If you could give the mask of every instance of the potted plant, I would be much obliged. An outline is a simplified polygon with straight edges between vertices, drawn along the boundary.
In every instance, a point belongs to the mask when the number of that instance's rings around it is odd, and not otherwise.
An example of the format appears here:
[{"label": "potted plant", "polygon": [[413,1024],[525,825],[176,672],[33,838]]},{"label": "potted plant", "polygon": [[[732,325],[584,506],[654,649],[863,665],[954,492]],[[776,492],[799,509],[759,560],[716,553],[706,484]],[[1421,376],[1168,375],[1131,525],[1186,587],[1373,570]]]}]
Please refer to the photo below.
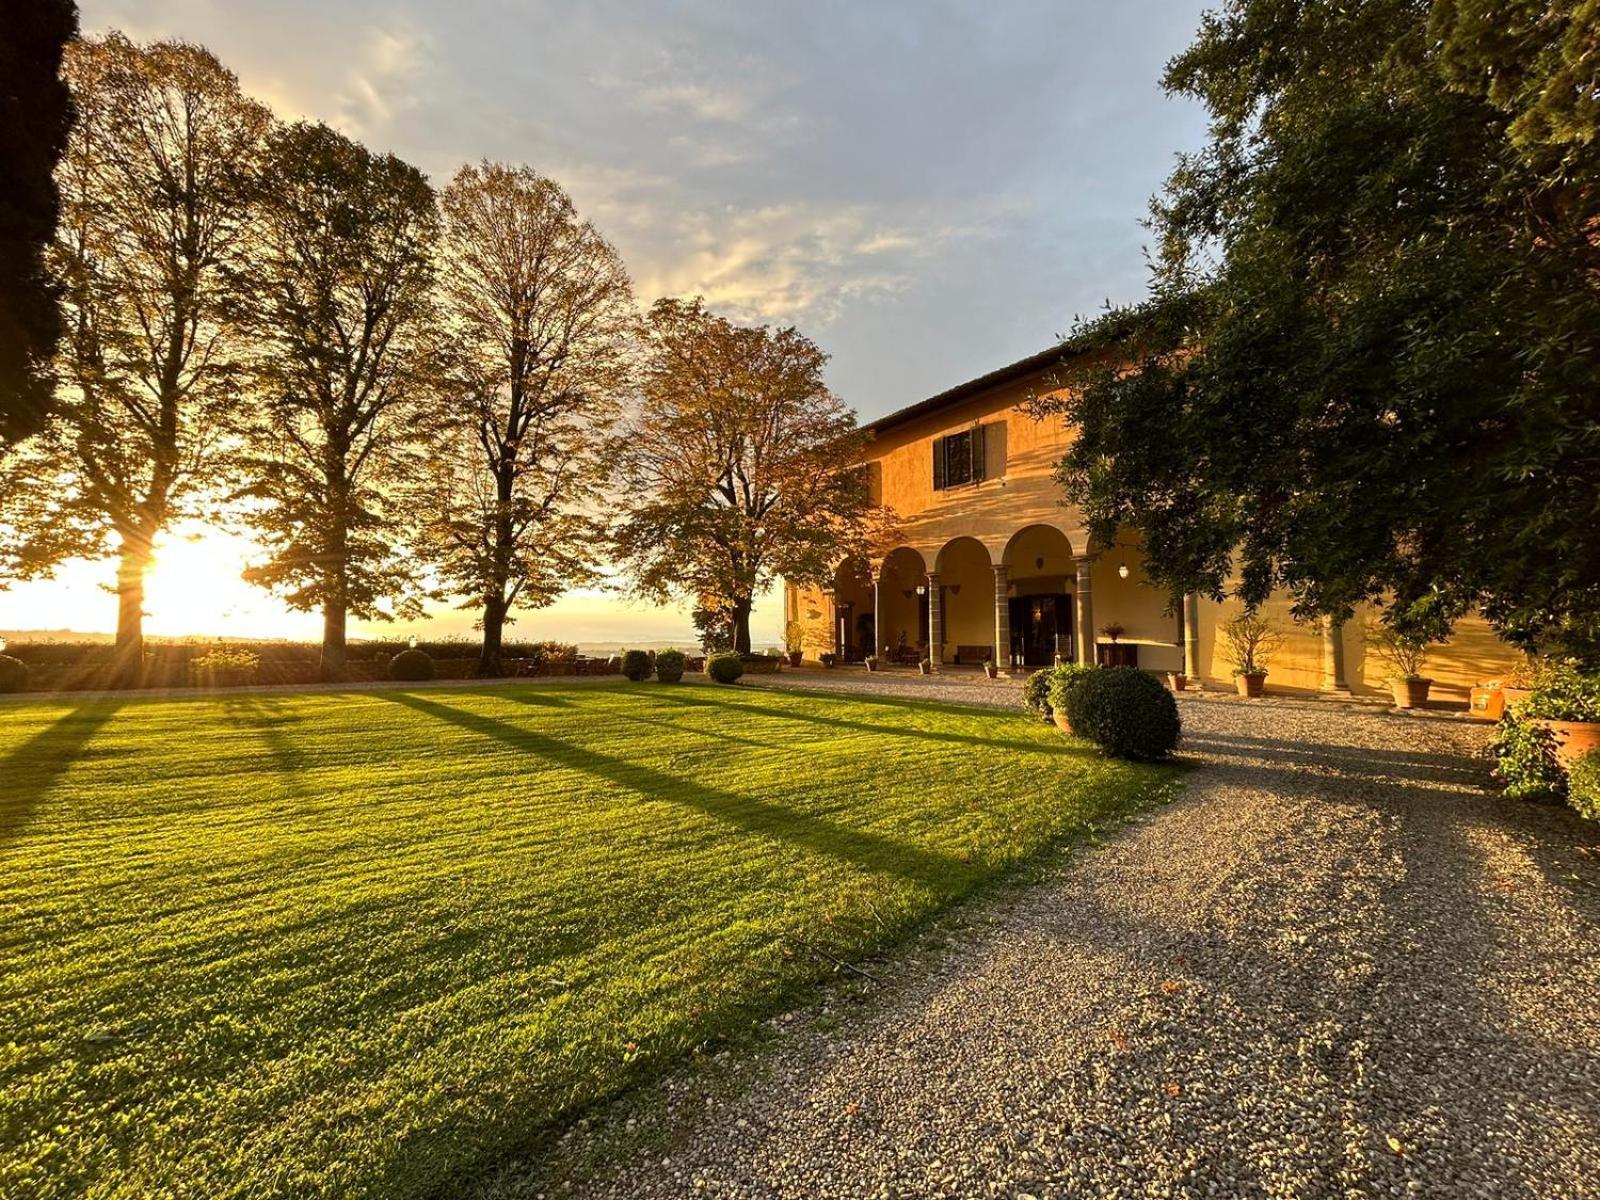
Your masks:
[{"label": "potted plant", "polygon": [[864,659],[864,663],[868,672],[877,672],[879,669],[880,661],[877,655],[869,655]]},{"label": "potted plant", "polygon": [[918,665],[919,673],[923,675],[927,675],[931,674],[932,666],[931,658],[924,658],[919,661]]},{"label": "potted plant", "polygon": [[1396,709],[1411,709],[1425,705],[1433,680],[1422,673],[1430,643],[1425,637],[1400,630],[1386,622],[1369,634],[1368,641],[1377,656],[1392,668],[1389,678]]},{"label": "potted plant", "polygon": [[1571,659],[1548,663],[1538,670],[1530,696],[1516,707],[1515,714],[1522,721],[1540,726],[1551,733],[1554,757],[1560,767],[1568,770],[1583,756],[1600,748],[1600,674],[1586,674]]},{"label": "potted plant", "polygon": [[820,660],[824,668],[832,669],[838,664],[838,655],[832,652],[825,652],[820,655]]},{"label": "potted plant", "polygon": [[1178,692],[1183,692],[1187,690],[1188,677],[1184,671],[1173,671],[1167,673],[1169,684],[1173,691]]},{"label": "potted plant", "polygon": [[1098,668],[1083,664],[1065,663],[1052,669],[1049,674],[1049,681],[1046,693],[1050,719],[1063,731],[1071,733],[1072,729],[1067,710],[1067,698],[1073,690]]},{"label": "potted plant", "polygon": [[983,664],[983,668],[988,679],[996,679],[998,675],[998,671],[996,663],[991,659],[986,659]]},{"label": "potted plant", "polygon": [[1252,609],[1247,609],[1224,624],[1223,635],[1227,653],[1234,665],[1233,675],[1240,695],[1247,698],[1262,697],[1270,658],[1282,641],[1282,635],[1275,624]]},{"label": "potted plant", "polygon": [[1114,621],[1108,623],[1102,627],[1100,632],[1113,644],[1117,644],[1120,638],[1125,632],[1125,627]]},{"label": "potted plant", "polygon": [[789,621],[785,628],[785,647],[788,665],[793,668],[799,668],[803,661],[803,627],[799,621]]}]

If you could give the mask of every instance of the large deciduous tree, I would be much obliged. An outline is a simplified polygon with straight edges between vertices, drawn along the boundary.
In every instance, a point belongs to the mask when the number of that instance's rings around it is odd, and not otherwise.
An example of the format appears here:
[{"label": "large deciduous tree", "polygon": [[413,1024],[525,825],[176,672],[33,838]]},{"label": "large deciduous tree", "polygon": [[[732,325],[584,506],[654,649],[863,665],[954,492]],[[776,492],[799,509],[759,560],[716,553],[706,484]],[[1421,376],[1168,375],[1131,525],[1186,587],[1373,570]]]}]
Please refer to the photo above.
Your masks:
[{"label": "large deciduous tree", "polygon": [[1077,389],[1053,404],[1082,429],[1061,466],[1062,479],[1103,540],[1125,523],[1144,530],[1150,576],[1174,593],[1196,589],[1220,597],[1237,563],[1243,600],[1259,603],[1277,585],[1293,592],[1300,615],[1343,618],[1361,601],[1387,602],[1391,620],[1450,618],[1477,604],[1505,635],[1525,645],[1600,651],[1600,249],[1593,2],[1542,0],[1488,5],[1475,0],[1234,0],[1206,19],[1196,42],[1167,68],[1167,90],[1202,100],[1212,116],[1208,147],[1181,161],[1152,210],[1160,251],[1152,299],[1079,328],[1070,345],[1082,351],[1055,381]]},{"label": "large deciduous tree", "polygon": [[427,434],[433,267],[437,220],[433,191],[419,170],[393,156],[376,154],[321,124],[300,123],[275,131],[268,141],[267,170],[272,185],[259,202],[249,260],[239,278],[253,337],[252,380],[258,395],[256,419],[245,427],[246,516],[267,554],[245,577],[280,594],[293,609],[323,611],[322,678],[338,679],[345,668],[347,618],[382,619],[419,613],[420,595],[411,559],[403,550],[409,526],[397,492],[417,471],[415,451]]},{"label": "large deciduous tree", "polygon": [[42,573],[65,556],[117,554],[117,676],[135,680],[142,665],[144,583],[157,537],[174,519],[194,510],[213,490],[221,432],[240,393],[224,269],[239,251],[256,184],[259,145],[271,121],[266,109],[242,95],[235,77],[202,48],[172,41],[140,45],[116,34],[70,45],[65,66],[77,109],[76,123],[57,176],[63,205],[52,263],[61,283],[65,321],[58,366],[61,386],[55,419],[27,450],[26,474],[34,484],[19,566],[25,572]]},{"label": "large deciduous tree", "polygon": [[864,543],[873,509],[860,459],[866,435],[822,379],[826,355],[794,328],[742,327],[707,311],[701,303],[665,299],[652,306],[638,408],[619,450],[622,515],[614,530],[614,547],[643,594],[657,599],[683,598],[730,614],[735,650],[748,654],[753,597],[779,574],[800,585],[828,581],[838,560]]},{"label": "large deciduous tree", "polygon": [[6,33],[0,42],[0,156],[0,451],[40,429],[49,411],[54,387],[51,362],[61,325],[58,292],[45,267],[45,255],[54,238],[60,205],[53,173],[64,152],[73,116],[70,94],[61,74],[64,47],[77,33],[77,9],[73,0],[23,0],[2,5]]},{"label": "large deciduous tree", "polygon": [[456,390],[449,423],[439,440],[422,504],[426,550],[446,587],[481,611],[480,675],[500,675],[503,632],[513,610],[548,606],[567,588],[596,578],[602,526],[598,500],[608,466],[605,440],[618,415],[638,320],[626,271],[614,249],[577,212],[559,185],[529,169],[486,163],[462,168],[442,194],[443,240],[442,294]]}]

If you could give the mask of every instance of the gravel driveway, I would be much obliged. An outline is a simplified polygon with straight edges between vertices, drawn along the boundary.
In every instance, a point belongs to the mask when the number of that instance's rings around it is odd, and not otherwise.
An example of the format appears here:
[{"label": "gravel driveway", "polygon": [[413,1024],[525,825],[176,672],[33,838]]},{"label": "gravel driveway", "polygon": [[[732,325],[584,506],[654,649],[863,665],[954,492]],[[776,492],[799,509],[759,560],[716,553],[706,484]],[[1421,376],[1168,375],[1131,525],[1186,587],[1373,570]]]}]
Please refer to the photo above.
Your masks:
[{"label": "gravel driveway", "polygon": [[[501,1194],[615,1197],[865,1197],[1600,1196],[1600,833],[1562,809],[1507,802],[1486,791],[1480,727],[1459,721],[1402,718],[1323,705],[1184,700],[1185,754],[1196,768],[1181,800],[1116,833],[1079,861],[961,912],[966,934],[926,937],[872,969],[881,982],[843,981],[812,1009],[780,1022],[771,1041],[636,1094],[567,1137],[539,1180],[503,1178]],[[877,683],[961,691],[942,698],[1014,702],[1015,691],[986,681]]]}]

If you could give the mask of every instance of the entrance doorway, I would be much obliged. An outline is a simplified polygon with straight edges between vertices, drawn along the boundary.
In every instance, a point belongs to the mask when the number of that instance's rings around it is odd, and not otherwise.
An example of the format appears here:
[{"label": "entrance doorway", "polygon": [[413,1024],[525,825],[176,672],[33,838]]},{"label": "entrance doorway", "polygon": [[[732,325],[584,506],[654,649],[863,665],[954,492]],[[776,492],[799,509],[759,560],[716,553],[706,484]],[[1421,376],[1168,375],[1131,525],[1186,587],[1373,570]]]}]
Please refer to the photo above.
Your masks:
[{"label": "entrance doorway", "polygon": [[1013,657],[1020,656],[1023,665],[1040,667],[1053,665],[1058,654],[1064,662],[1074,659],[1072,596],[1058,593],[1012,597],[1009,602]]}]

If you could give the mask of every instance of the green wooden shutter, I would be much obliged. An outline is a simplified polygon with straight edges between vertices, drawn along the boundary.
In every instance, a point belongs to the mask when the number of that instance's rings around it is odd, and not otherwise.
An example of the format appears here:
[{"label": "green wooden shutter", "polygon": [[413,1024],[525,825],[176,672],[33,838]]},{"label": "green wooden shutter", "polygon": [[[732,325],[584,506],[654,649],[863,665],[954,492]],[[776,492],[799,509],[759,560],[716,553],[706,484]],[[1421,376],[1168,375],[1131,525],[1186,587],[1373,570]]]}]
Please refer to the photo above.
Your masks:
[{"label": "green wooden shutter", "polygon": [[971,434],[971,480],[976,483],[986,478],[986,427],[981,424],[973,427]]},{"label": "green wooden shutter", "polygon": [[947,485],[946,458],[946,438],[935,438],[932,444],[933,462],[933,486],[935,490],[944,490]]}]

